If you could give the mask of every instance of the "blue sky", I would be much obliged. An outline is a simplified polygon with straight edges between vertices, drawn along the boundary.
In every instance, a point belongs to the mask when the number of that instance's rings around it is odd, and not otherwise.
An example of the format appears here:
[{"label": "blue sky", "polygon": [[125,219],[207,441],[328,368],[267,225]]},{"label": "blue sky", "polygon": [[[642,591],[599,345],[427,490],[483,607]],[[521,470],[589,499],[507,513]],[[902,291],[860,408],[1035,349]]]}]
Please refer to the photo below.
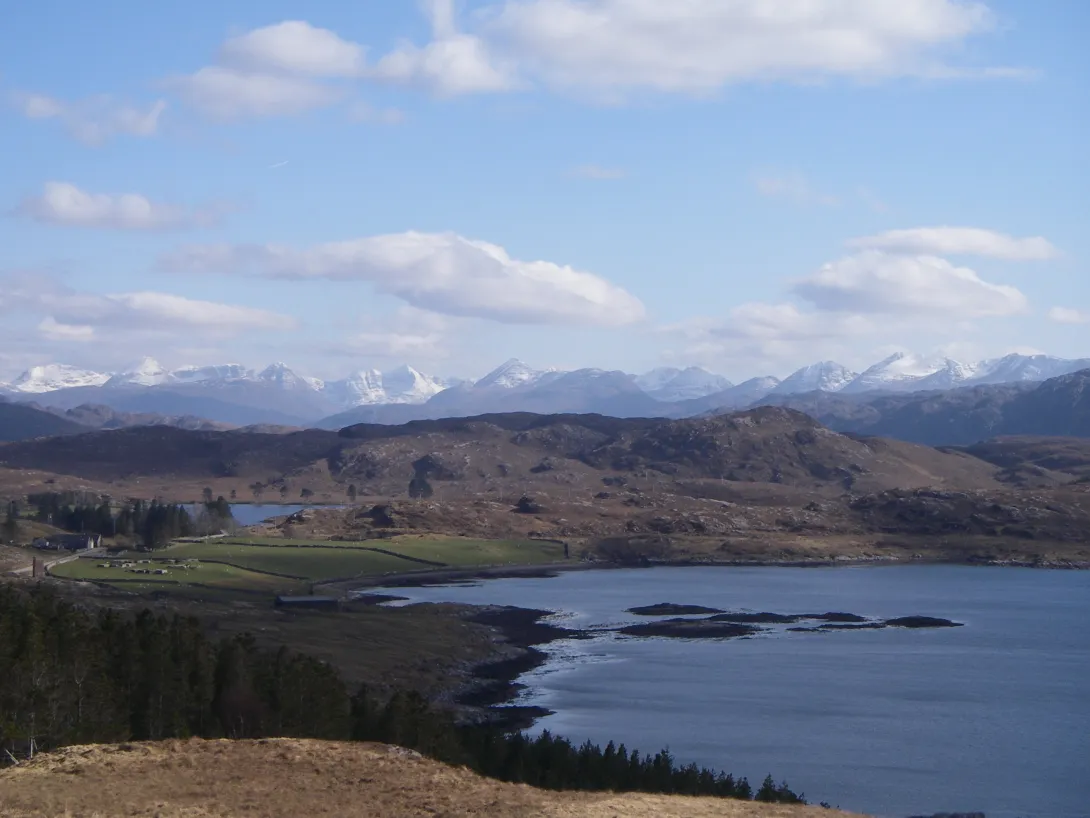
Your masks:
[{"label": "blue sky", "polygon": [[476,376],[513,355],[539,366],[623,368],[699,364],[734,378],[775,374],[827,357],[860,368],[897,349],[972,360],[1030,349],[1067,357],[1090,355],[1088,105],[1090,5],[1078,0],[918,0],[805,3],[788,0],[496,0],[492,2],[191,2],[186,5],[46,0],[4,11],[0,31],[0,380],[36,363],[59,361],[110,371],[150,354],[169,366],[234,361],[256,366],[278,359],[321,378],[404,363],[438,374]]}]

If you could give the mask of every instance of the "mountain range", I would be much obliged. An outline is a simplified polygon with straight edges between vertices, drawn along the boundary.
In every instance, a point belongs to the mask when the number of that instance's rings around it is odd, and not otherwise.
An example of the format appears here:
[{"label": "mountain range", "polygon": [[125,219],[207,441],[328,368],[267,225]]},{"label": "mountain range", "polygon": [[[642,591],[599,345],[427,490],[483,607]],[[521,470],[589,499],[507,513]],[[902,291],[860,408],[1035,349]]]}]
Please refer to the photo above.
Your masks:
[{"label": "mountain range", "polygon": [[62,413],[89,405],[99,417],[107,409],[120,414],[107,420],[122,425],[122,416],[160,416],[170,418],[196,418],[236,426],[267,424],[337,428],[363,422],[395,424],[418,420],[502,412],[595,413],[624,417],[647,416],[681,417],[766,403],[782,405],[836,403],[836,423],[858,411],[861,400],[919,394],[939,390],[1039,382],[1090,367],[1090,358],[1070,360],[1043,355],[1013,355],[974,363],[897,353],[857,373],[831,360],[805,366],[782,380],[766,375],[736,383],[699,367],[656,369],[641,375],[597,369],[539,370],[513,358],[475,382],[433,378],[407,365],[386,371],[362,370],[338,380],[323,380],[298,374],[282,362],[257,370],[236,364],[168,369],[149,357],[120,372],[95,372],[61,364],[34,366],[9,384],[0,384],[0,395]]}]

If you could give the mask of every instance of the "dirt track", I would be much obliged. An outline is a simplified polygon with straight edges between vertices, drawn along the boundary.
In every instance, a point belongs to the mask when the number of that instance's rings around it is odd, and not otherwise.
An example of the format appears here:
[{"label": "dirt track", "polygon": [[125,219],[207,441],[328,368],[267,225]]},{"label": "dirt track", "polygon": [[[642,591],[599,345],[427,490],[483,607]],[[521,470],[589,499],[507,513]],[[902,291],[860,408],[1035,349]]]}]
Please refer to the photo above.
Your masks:
[{"label": "dirt track", "polygon": [[191,740],[109,746],[74,747],[36,758],[33,763],[0,772],[0,815],[4,818],[150,816],[161,818],[223,818],[239,816],[352,816],[360,818],[453,818],[457,816],[587,818],[812,818],[843,816],[848,814],[814,807],[790,807],[715,799],[636,795],[554,793],[484,779],[464,769],[450,768],[398,748],[369,744],[348,744],[281,739],[245,742]]}]

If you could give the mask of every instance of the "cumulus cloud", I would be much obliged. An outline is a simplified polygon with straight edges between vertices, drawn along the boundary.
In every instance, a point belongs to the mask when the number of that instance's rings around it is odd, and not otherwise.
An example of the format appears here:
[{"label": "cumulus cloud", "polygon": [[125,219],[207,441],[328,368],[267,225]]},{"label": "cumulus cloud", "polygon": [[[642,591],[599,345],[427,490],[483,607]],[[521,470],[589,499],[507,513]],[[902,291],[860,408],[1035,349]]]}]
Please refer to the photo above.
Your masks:
[{"label": "cumulus cloud", "polygon": [[208,226],[216,223],[220,214],[214,209],[190,209],[168,204],[153,202],[146,197],[135,193],[113,194],[96,194],[85,192],[73,184],[55,181],[46,183],[41,195],[25,198],[16,210],[17,214],[42,222],[59,225],[128,230],[164,230]]},{"label": "cumulus cloud", "polygon": [[459,31],[454,18],[453,0],[429,0],[424,4],[432,25],[432,41],[423,47],[407,42],[401,43],[397,48],[380,59],[370,73],[373,78],[400,84],[420,86],[440,96],[450,96],[474,93],[510,91],[518,86],[511,65],[498,62],[482,38]]},{"label": "cumulus cloud", "polygon": [[331,105],[341,100],[346,95],[343,89],[300,77],[242,71],[233,68],[220,66],[207,66],[190,75],[170,78],[165,83],[166,87],[179,93],[188,104],[210,118],[224,120],[252,117],[288,116]]},{"label": "cumulus cloud", "polygon": [[1018,261],[1054,259],[1060,255],[1059,250],[1043,237],[1016,238],[1003,233],[981,228],[940,226],[893,230],[872,236],[854,239],[848,242],[850,247],[881,250],[900,253],[946,255],[971,255]]},{"label": "cumulus cloud", "polygon": [[449,315],[484,318],[505,323],[555,324],[620,326],[642,320],[645,306],[628,292],[593,274],[548,261],[524,261],[512,258],[501,246],[448,233],[436,234],[408,232],[323,244],[301,250],[279,245],[219,245],[186,247],[162,260],[167,270],[249,274],[279,279],[365,281],[415,307]]},{"label": "cumulus cloud", "polygon": [[297,319],[265,310],[190,298],[163,292],[143,291],[113,294],[102,294],[77,291],[41,275],[8,275],[0,280],[0,288],[5,294],[0,311],[14,311],[21,315],[40,315],[39,331],[43,337],[52,340],[87,340],[99,334],[99,330],[107,331],[111,336],[127,332],[139,332],[159,334],[183,331],[213,338],[230,337],[244,332],[290,330],[298,327]]},{"label": "cumulus cloud", "polygon": [[65,341],[89,341],[95,336],[95,327],[87,325],[67,324],[58,323],[52,316],[48,316],[39,323],[37,328],[42,337],[48,340]]},{"label": "cumulus cloud", "polygon": [[737,82],[778,80],[801,81],[840,77],[868,80],[899,76],[940,77],[1011,72],[950,66],[943,61],[943,52],[994,26],[993,15],[984,3],[953,0],[904,0],[893,5],[863,0],[840,0],[834,3],[801,3],[796,0],[690,0],[681,4],[648,0],[509,0],[489,6],[483,13],[482,35],[495,53],[516,57],[519,68],[550,86],[580,93],[595,90],[609,94],[648,90],[671,93],[708,93]]},{"label": "cumulus cloud", "polygon": [[801,173],[778,173],[762,172],[754,174],[752,179],[755,189],[763,196],[770,198],[781,198],[799,205],[836,206],[839,202],[837,197],[815,190]]},{"label": "cumulus cloud", "polygon": [[17,92],[10,97],[13,104],[26,118],[41,120],[55,120],[61,123],[72,136],[85,144],[97,146],[118,135],[149,137],[157,134],[160,118],[166,107],[166,101],[159,100],[143,108],[117,100],[107,95],[100,95],[73,102],[61,100],[41,94],[25,92]]},{"label": "cumulus cloud", "polygon": [[1048,319],[1056,323],[1067,324],[1085,324],[1090,323],[1090,311],[1081,310],[1065,307],[1052,307],[1048,313]]},{"label": "cumulus cloud", "polygon": [[357,76],[363,71],[365,54],[364,47],[343,39],[333,31],[315,27],[304,21],[290,20],[256,29],[227,40],[220,49],[219,62],[247,71],[296,73],[324,77],[346,77]]},{"label": "cumulus cloud", "polygon": [[934,256],[898,256],[870,250],[823,265],[815,274],[796,282],[794,291],[823,311],[896,314],[911,312],[933,315],[943,314],[967,318],[1014,315],[1027,309],[1027,298],[1015,287],[987,282],[971,269],[954,265],[945,259]]}]

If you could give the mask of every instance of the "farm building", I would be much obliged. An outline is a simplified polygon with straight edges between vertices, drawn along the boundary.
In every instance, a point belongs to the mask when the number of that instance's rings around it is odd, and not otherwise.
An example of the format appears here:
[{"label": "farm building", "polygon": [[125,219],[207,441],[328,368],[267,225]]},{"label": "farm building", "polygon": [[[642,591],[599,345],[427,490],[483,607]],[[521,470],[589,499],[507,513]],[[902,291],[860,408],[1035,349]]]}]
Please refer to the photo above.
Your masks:
[{"label": "farm building", "polygon": [[33,540],[32,546],[40,550],[71,551],[80,551],[98,548],[101,543],[101,536],[97,534],[55,534]]},{"label": "farm building", "polygon": [[339,599],[335,597],[325,596],[307,595],[309,596],[277,596],[275,604],[279,608],[339,610]]}]

